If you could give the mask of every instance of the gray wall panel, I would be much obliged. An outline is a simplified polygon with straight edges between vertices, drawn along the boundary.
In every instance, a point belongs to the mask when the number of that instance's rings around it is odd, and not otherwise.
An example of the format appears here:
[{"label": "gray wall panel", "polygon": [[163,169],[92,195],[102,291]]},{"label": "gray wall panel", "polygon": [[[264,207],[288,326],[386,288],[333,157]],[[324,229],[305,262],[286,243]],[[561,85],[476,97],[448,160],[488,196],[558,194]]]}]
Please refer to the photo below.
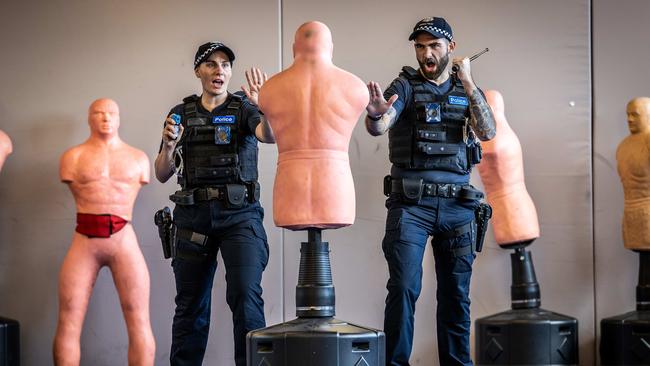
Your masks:
[{"label": "gray wall panel", "polygon": [[[237,55],[230,90],[235,91],[245,82],[244,69],[256,65],[272,73],[280,69],[278,2],[260,1],[197,1],[181,2],[168,1],[64,1],[2,2],[0,6],[0,44],[4,50],[0,68],[0,98],[1,128],[13,138],[15,149],[1,175],[0,188],[0,314],[19,319],[22,326],[22,353],[24,365],[51,365],[51,344],[57,320],[57,275],[74,229],[74,202],[66,186],[58,182],[58,160],[64,150],[85,140],[89,134],[85,112],[93,99],[103,96],[114,98],[121,107],[121,137],[128,143],[146,152],[152,162],[157,152],[163,120],[169,109],[187,95],[201,91],[192,69],[193,56],[198,45],[209,40],[220,40],[230,45]],[[174,284],[169,261],[163,260],[156,228],[152,221],[154,211],[170,203],[166,197],[176,189],[174,183],[159,184],[152,175],[152,182],[143,188],[137,200],[133,218],[134,226],[151,274],[151,317],[157,344],[156,364],[168,363],[173,308]],[[82,337],[82,364],[103,365],[125,364],[127,341],[124,323],[110,273],[102,269],[92,297]],[[232,357],[232,325],[230,312],[226,304],[223,268],[219,269],[215,281],[211,336],[205,364],[230,365]],[[270,213],[265,221],[273,254],[264,277],[266,313],[269,322],[282,321],[281,258],[281,230],[273,228]],[[260,166],[264,206],[271,212],[271,191],[276,155],[274,146],[261,146]]]},{"label": "gray wall panel", "polygon": [[[504,94],[507,118],[523,145],[528,189],[537,205],[543,235],[532,247],[545,308],[576,317],[580,320],[581,364],[593,363],[594,308],[591,224],[590,130],[589,1],[457,1],[452,3],[435,1],[410,1],[399,3],[399,9],[390,1],[328,2],[285,0],[283,4],[283,22],[284,66],[291,64],[291,46],[295,29],[306,20],[319,20],[329,25],[334,36],[334,63],[366,80],[378,81],[385,87],[397,74],[402,65],[416,65],[413,49],[407,38],[415,22],[426,16],[444,16],[452,24],[458,45],[456,55],[469,55],[489,46],[490,52],[473,63],[473,74],[478,85],[484,89],[498,89]],[[377,255],[383,234],[373,230],[382,230],[385,218],[384,198],[381,193],[381,179],[389,170],[386,137],[373,138],[367,135],[361,120],[354,132],[350,152],[357,196],[357,221],[352,228],[326,234],[331,243],[339,318],[352,321],[370,320],[365,325],[381,326],[386,265],[382,255]],[[489,236],[486,250],[477,258],[472,286],[472,319],[509,309],[510,263],[509,252],[499,249]],[[430,248],[425,255],[423,289],[417,308],[416,336],[411,362],[420,365],[437,365],[435,333],[435,275]],[[297,267],[292,268],[290,263],[298,258],[298,244],[306,234],[291,233],[285,237],[286,269],[285,296],[287,317],[293,317],[293,288],[297,280]],[[360,266],[353,259],[358,258],[377,275],[369,284],[363,297],[347,287],[351,284],[357,287],[357,278],[348,276],[351,266]],[[480,182],[477,174],[472,180],[479,186]],[[347,299],[348,293],[358,301]]]},{"label": "gray wall panel", "polygon": [[650,3],[642,0],[629,0],[614,2],[595,0],[593,5],[594,105],[594,222],[596,261],[596,317],[598,322],[603,318],[621,314],[635,309],[635,288],[638,281],[638,254],[624,249],[621,228],[624,201],[622,188],[616,169],[616,149],[621,140],[629,135],[626,113],[626,105],[633,97],[650,96],[650,74],[647,69],[650,58],[650,50],[647,46],[647,36],[650,31],[650,25],[647,20],[650,9]]}]

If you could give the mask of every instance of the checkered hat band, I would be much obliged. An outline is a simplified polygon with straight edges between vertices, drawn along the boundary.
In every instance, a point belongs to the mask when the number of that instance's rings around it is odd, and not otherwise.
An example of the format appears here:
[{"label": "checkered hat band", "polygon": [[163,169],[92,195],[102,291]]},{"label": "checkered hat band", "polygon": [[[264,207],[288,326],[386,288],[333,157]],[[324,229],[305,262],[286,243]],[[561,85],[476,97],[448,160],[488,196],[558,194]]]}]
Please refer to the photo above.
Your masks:
[{"label": "checkered hat band", "polygon": [[218,43],[213,45],[209,48],[196,59],[194,63],[194,67],[195,67],[201,63],[204,59],[205,57],[209,55],[216,49],[225,46],[222,44]]},{"label": "checkered hat band", "polygon": [[454,39],[453,38],[450,34],[450,33],[437,27],[429,25],[420,25],[416,30],[416,31],[425,30],[433,31],[444,35],[444,36],[450,40]]}]

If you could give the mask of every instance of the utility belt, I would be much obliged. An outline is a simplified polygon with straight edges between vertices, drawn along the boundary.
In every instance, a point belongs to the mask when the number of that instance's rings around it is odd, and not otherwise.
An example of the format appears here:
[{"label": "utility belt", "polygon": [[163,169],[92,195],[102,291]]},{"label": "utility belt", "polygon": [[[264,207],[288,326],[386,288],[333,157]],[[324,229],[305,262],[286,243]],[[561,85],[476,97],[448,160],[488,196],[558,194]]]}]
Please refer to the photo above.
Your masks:
[{"label": "utility belt", "polygon": [[171,201],[179,205],[194,205],[195,203],[213,200],[217,200],[225,202],[228,208],[241,208],[245,202],[252,203],[259,201],[260,193],[260,183],[256,181],[254,182],[239,184],[228,184],[177,191],[169,197]]},{"label": "utility belt", "polygon": [[483,198],[484,194],[470,185],[448,184],[425,183],[422,179],[406,178],[393,178],[388,174],[384,179],[384,195],[388,196],[392,193],[398,194],[406,202],[411,202],[415,203],[419,202],[422,197],[436,197],[455,198],[469,200],[479,200]]},{"label": "utility belt", "polygon": [[[412,203],[418,203],[422,197],[439,197],[454,198],[468,200],[479,200],[483,198],[484,194],[470,185],[446,184],[425,183],[422,179],[404,178],[395,179],[388,175],[384,178],[384,193],[387,197],[392,193],[398,194],[403,202]],[[435,235],[439,239],[448,239],[458,237],[470,232],[471,245],[459,248],[449,249],[451,255],[457,257],[463,256],[475,252],[481,252],[487,230],[489,220],[492,216],[492,209],[490,205],[484,202],[480,202],[474,211],[474,220],[451,230]]]}]

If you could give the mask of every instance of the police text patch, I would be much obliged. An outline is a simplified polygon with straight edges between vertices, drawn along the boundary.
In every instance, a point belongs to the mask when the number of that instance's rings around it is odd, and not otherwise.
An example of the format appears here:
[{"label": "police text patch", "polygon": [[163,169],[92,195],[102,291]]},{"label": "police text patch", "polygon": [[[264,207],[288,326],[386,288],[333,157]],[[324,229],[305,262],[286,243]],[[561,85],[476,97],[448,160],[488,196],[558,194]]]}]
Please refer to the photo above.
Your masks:
[{"label": "police text patch", "polygon": [[449,96],[448,99],[448,103],[453,105],[457,105],[468,106],[469,104],[468,100],[466,97],[456,96]]},{"label": "police text patch", "polygon": [[214,124],[220,124],[224,123],[231,124],[235,123],[235,116],[233,115],[227,115],[223,116],[214,116],[212,122]]}]

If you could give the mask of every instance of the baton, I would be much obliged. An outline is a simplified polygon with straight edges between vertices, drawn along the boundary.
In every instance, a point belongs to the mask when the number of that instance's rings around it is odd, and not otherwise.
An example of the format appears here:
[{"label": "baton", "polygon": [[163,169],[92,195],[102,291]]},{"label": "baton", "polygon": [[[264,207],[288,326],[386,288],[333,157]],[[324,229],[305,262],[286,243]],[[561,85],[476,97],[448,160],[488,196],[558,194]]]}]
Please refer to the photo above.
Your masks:
[{"label": "baton", "polygon": [[[469,58],[470,61],[473,61],[483,54],[489,51],[489,48],[485,48],[485,49],[477,53]],[[453,65],[452,68],[452,72],[454,73],[458,72],[459,68],[457,65]]]}]

